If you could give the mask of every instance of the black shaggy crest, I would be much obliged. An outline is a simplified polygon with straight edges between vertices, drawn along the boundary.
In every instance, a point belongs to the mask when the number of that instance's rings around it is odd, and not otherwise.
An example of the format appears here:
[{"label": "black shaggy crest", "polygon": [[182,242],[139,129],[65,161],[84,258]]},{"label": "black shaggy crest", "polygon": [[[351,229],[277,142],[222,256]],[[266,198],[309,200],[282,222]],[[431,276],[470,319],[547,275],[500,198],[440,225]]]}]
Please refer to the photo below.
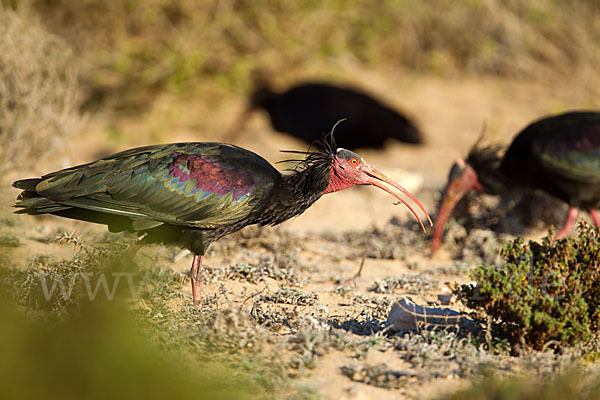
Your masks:
[{"label": "black shaggy crest", "polygon": [[[314,141],[307,151],[281,150],[282,153],[300,154],[304,155],[305,159],[286,159],[277,163],[284,163],[293,162],[298,163],[293,167],[288,169],[289,171],[300,172],[309,169],[319,169],[324,166],[330,167],[337,152],[337,148],[334,136],[334,131],[338,124],[345,120],[340,120],[335,124],[330,132],[326,134],[322,140]],[[311,151],[312,146],[316,148],[316,151]]]},{"label": "black shaggy crest", "polygon": [[499,194],[506,186],[505,178],[500,171],[500,166],[502,159],[501,153],[503,146],[497,144],[487,145],[482,144],[482,137],[472,147],[467,157],[466,161],[477,173],[479,182],[483,185],[486,191],[491,194]]},{"label": "black shaggy crest", "polygon": [[[343,119],[333,126],[332,130],[321,140],[313,142],[310,148],[306,151],[282,150],[283,153],[301,154],[305,156],[303,159],[290,159],[281,161],[278,163],[296,162],[296,165],[287,170],[300,177],[304,177],[302,186],[300,189],[310,193],[316,189],[323,191],[329,183],[332,163],[337,151],[334,135],[334,131],[336,127]],[[316,148],[315,151],[311,151],[312,147]]]}]

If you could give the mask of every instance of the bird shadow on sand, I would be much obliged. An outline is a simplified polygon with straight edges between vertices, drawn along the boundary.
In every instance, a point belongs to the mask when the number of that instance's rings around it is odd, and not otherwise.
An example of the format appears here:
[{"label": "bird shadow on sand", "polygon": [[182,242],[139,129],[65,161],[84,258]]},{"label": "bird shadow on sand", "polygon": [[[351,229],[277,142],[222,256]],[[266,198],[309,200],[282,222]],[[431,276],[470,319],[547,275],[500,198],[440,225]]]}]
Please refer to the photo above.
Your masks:
[{"label": "bird shadow on sand", "polygon": [[360,336],[370,336],[382,331],[385,329],[385,322],[372,317],[368,317],[365,319],[353,318],[349,318],[342,321],[335,319],[329,319],[328,322],[330,326],[336,329],[340,329]]},{"label": "bird shadow on sand", "polygon": [[493,196],[473,193],[466,196],[459,202],[453,212],[451,223],[446,226],[443,242],[445,247],[453,259],[464,261],[475,260],[482,260],[489,263],[498,262],[499,250],[506,241],[518,236],[525,236],[536,231],[545,231],[554,227],[560,227],[564,223],[567,207],[563,202],[541,192],[531,192],[518,195]]},{"label": "bird shadow on sand", "polygon": [[567,206],[562,202],[541,192],[530,192],[519,194],[509,194],[497,197],[472,193],[464,197],[457,205],[453,212],[453,219],[468,230],[477,229],[484,229],[493,230],[496,234],[522,235],[533,229],[543,229],[548,228],[552,225],[561,226],[566,215]]}]

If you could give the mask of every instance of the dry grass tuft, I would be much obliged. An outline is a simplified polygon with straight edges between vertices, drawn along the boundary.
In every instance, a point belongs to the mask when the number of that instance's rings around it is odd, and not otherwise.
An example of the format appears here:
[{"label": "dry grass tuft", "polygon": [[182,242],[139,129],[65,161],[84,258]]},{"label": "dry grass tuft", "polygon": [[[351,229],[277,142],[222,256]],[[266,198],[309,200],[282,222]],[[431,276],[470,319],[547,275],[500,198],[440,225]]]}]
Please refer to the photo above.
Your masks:
[{"label": "dry grass tuft", "polygon": [[59,148],[65,138],[75,132],[81,121],[77,111],[78,103],[78,89],[77,72],[74,66],[73,55],[64,40],[47,32],[33,19],[22,18],[12,11],[0,10],[0,160],[0,170],[17,168],[46,155]]},{"label": "dry grass tuft", "polygon": [[435,291],[440,289],[440,284],[438,281],[431,279],[431,274],[427,272],[416,274],[402,274],[399,276],[390,276],[383,279],[377,278],[370,289],[368,290],[379,294],[386,293],[393,293],[398,292],[412,294],[423,294],[427,292]]},{"label": "dry grass tuft", "polygon": [[354,381],[361,382],[366,384],[384,388],[398,389],[402,387],[411,380],[414,381],[415,373],[411,371],[399,371],[390,369],[386,364],[379,364],[377,365],[365,365],[361,366],[349,365],[342,367],[342,373]]}]

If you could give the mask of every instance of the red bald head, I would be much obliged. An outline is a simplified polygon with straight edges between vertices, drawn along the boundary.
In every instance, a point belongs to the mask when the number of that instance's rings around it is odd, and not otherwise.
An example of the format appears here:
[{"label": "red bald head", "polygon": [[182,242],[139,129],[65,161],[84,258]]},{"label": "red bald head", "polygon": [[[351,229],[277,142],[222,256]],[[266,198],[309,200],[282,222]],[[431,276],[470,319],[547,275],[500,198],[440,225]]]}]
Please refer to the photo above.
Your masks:
[{"label": "red bald head", "polygon": [[373,185],[391,194],[408,207],[418,220],[423,230],[425,229],[421,221],[413,209],[401,198],[399,194],[393,191],[387,186],[382,183],[386,183],[397,189],[406,195],[417,204],[417,205],[425,214],[431,225],[432,221],[422,205],[418,202],[414,196],[401,186],[388,178],[382,173],[370,166],[357,154],[351,151],[342,148],[338,148],[333,159],[331,169],[331,176],[329,184],[323,193],[325,194],[334,192],[358,185]]}]

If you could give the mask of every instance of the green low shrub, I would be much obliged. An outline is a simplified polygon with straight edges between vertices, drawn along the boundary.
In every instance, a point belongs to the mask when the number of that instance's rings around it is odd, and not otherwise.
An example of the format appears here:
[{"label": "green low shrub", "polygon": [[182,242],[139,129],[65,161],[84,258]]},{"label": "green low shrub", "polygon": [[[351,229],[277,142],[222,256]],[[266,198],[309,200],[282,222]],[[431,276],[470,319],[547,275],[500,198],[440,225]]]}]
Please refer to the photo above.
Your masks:
[{"label": "green low shrub", "polygon": [[522,238],[507,242],[500,253],[504,263],[500,266],[482,264],[471,273],[471,278],[477,282],[477,286],[465,286],[462,290],[468,306],[486,313],[492,320],[499,335],[510,338],[513,344],[518,343],[538,349],[543,348],[550,340],[565,345],[586,344],[596,336],[600,326],[600,230],[582,222],[579,227],[578,237],[555,241],[550,237],[546,237],[539,243],[532,241],[525,245]]}]

